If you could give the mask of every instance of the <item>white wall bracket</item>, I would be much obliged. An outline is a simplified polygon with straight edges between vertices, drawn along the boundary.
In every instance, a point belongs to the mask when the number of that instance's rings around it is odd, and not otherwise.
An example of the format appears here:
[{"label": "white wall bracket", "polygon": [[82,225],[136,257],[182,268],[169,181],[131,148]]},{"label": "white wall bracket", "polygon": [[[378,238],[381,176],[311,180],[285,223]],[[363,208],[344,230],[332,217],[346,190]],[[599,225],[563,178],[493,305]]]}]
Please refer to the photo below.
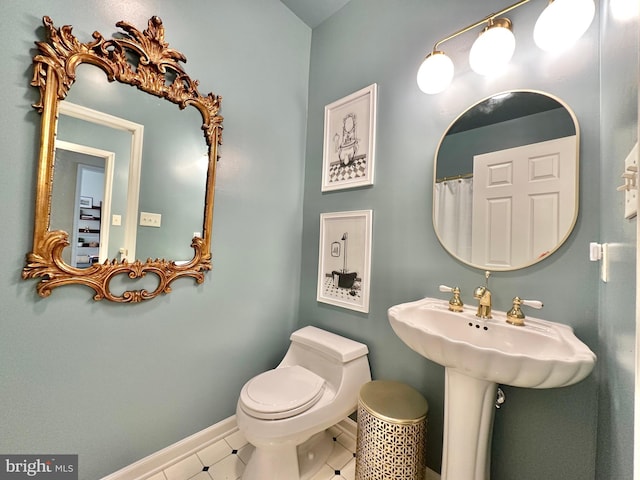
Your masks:
[{"label": "white wall bracket", "polygon": [[601,261],[600,271],[600,275],[601,279],[604,283],[608,282],[609,262],[608,247],[607,243],[602,244],[595,242],[591,242],[589,246],[590,250],[590,261]]}]

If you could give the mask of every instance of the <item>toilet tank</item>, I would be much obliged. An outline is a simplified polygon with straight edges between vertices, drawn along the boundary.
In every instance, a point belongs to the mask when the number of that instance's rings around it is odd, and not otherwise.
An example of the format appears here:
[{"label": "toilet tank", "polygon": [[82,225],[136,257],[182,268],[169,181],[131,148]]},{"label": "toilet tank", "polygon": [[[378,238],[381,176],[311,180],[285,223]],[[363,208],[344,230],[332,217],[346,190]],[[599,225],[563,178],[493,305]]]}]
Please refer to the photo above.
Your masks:
[{"label": "toilet tank", "polygon": [[290,339],[293,344],[299,344],[320,352],[340,363],[346,363],[363,356],[367,355],[368,351],[367,345],[332,333],[312,326],[308,326],[292,333]]},{"label": "toilet tank", "polygon": [[371,380],[370,368],[368,361],[368,347],[364,344],[312,326],[308,326],[292,333],[290,337],[291,343],[288,350],[279,367],[298,365],[307,369],[324,378],[328,383],[324,386],[335,394],[339,391],[344,391],[344,387],[359,389],[360,385]]}]

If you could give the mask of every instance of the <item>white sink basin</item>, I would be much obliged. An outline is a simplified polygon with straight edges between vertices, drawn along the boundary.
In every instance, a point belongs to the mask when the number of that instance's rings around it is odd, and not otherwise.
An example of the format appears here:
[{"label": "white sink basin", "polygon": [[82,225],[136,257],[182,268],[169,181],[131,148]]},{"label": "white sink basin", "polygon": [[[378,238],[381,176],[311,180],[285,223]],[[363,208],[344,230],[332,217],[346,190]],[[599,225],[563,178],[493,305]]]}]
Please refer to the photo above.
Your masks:
[{"label": "white sink basin", "polygon": [[448,302],[440,299],[426,298],[418,301],[393,306],[387,312],[393,330],[409,347],[425,357],[445,367],[445,400],[443,437],[442,480],[490,480],[490,447],[498,384],[535,388],[551,388],[571,385],[584,379],[593,369],[596,359],[595,354],[575,336],[571,327],[543,320],[527,317],[524,326],[516,326],[506,323],[506,312],[493,311],[493,319],[482,319],[475,316],[476,308],[465,306],[464,311],[457,313],[448,310]]},{"label": "white sink basin", "polygon": [[596,359],[595,354],[575,336],[571,327],[553,322],[527,317],[524,326],[516,326],[506,323],[506,312],[493,311],[491,319],[483,320],[475,315],[476,308],[465,306],[465,311],[458,313],[449,311],[447,300],[425,298],[418,301],[393,306],[387,312],[393,330],[410,348],[432,361],[471,377],[499,384],[533,388],[551,388],[571,385],[584,379],[593,369]]}]

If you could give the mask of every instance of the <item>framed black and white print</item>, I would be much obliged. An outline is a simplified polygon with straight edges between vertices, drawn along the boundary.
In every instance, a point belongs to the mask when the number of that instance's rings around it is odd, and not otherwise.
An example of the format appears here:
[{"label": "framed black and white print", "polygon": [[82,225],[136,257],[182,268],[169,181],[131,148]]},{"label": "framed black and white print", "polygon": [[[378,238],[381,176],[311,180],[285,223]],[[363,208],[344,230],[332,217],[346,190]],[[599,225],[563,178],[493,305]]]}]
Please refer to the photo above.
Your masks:
[{"label": "framed black and white print", "polygon": [[323,156],[322,191],[328,191],[373,185],[374,177],[377,89],[377,84],[373,84],[325,106]]},{"label": "framed black and white print", "polygon": [[317,292],[317,301],[326,303],[361,312],[368,313],[369,309],[370,275],[372,221],[372,210],[326,213],[321,214],[320,223],[319,262]]}]

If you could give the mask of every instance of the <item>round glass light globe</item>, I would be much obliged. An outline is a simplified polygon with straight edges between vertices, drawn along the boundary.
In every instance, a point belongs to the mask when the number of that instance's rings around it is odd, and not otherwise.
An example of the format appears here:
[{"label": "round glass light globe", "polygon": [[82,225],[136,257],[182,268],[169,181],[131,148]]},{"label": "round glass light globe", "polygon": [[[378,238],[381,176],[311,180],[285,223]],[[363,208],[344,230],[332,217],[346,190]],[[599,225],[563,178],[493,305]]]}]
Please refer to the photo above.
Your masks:
[{"label": "round glass light globe", "polygon": [[625,21],[630,20],[636,17],[640,14],[640,6],[638,0],[610,0],[610,7],[613,18],[620,21]]},{"label": "round glass light globe", "polygon": [[555,0],[547,6],[538,19],[534,28],[534,40],[537,46],[545,51],[563,51],[573,45],[587,30],[593,20],[595,13],[595,5],[593,0]]},{"label": "round glass light globe", "polygon": [[509,28],[502,26],[494,25],[484,30],[482,34],[474,42],[470,51],[469,59],[470,67],[477,73],[481,75],[490,75],[499,73],[504,70],[511,59],[515,50],[515,38],[512,32]]},{"label": "round glass light globe", "polygon": [[417,82],[419,87],[424,93],[431,94],[439,93],[446,89],[453,79],[454,71],[454,66],[452,61],[444,52],[435,51],[428,55],[419,68],[417,75]]}]

